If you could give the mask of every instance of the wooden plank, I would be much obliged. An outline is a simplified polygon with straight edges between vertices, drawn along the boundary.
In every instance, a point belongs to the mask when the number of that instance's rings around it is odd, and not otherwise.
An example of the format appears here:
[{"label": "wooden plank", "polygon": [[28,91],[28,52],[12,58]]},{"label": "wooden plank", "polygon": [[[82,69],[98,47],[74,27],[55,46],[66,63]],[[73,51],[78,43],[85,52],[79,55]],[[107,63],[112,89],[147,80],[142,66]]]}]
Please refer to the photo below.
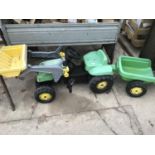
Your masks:
[{"label": "wooden plank", "polygon": [[17,24],[21,24],[22,23],[22,19],[13,19]]},{"label": "wooden plank", "polygon": [[37,19],[31,19],[30,22],[30,24],[34,24],[36,20]]},{"label": "wooden plank", "polygon": [[125,25],[125,30],[124,30],[126,35],[128,39],[130,39],[132,44],[134,45],[132,46],[139,47],[143,47],[148,34],[149,34],[150,29],[138,28],[137,29],[137,30],[132,29],[132,27],[128,24]]},{"label": "wooden plank", "polygon": [[120,34],[118,40],[120,43],[125,49],[128,54],[128,55],[132,56],[139,57],[140,51],[140,49],[134,48],[130,42],[129,43],[129,39],[128,41],[125,36],[122,34]]}]

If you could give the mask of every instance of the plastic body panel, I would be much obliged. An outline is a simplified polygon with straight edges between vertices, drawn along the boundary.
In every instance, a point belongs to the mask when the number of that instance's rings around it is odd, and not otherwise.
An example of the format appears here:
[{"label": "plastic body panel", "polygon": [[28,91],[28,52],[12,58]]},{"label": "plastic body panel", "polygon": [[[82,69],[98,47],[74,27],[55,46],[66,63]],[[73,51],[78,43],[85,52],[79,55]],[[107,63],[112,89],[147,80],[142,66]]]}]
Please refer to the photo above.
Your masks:
[{"label": "plastic body panel", "polygon": [[[39,74],[38,72],[37,78],[37,82],[44,82],[53,80],[53,76],[52,73],[46,73],[40,72]],[[53,59],[55,60],[51,60],[45,61],[41,63],[40,64],[40,65],[45,67],[50,66],[51,66],[52,69],[52,66],[60,66],[62,62],[62,60],[60,59]]]},{"label": "plastic body panel", "polygon": [[108,56],[106,54],[103,50],[99,50],[97,51],[93,51],[85,55],[84,58],[85,67],[86,71],[88,71],[89,74],[93,76],[111,75],[113,75],[113,69],[112,65],[110,65],[108,64],[109,60]]},{"label": "plastic body panel", "polygon": [[117,64],[117,68],[118,72],[122,78],[123,79],[127,81],[135,80],[139,80],[150,83],[155,83],[155,78],[153,74],[153,72],[151,66],[151,61],[148,59],[139,58],[126,56],[123,56],[119,57]]},{"label": "plastic body panel", "polygon": [[4,77],[10,78],[11,77],[15,77],[19,76],[21,72],[25,70],[27,67],[27,50],[26,45],[16,45],[14,46],[2,46],[0,49],[0,59],[1,57],[0,64],[0,75]]}]

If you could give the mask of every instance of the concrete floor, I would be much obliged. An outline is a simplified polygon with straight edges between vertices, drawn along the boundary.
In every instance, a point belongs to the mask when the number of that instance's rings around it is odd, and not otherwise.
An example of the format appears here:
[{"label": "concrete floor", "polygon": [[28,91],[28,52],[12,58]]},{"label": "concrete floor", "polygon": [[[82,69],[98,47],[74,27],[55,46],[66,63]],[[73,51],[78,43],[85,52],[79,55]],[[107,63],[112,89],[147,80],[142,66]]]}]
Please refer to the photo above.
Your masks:
[{"label": "concrete floor", "polygon": [[[117,77],[112,91],[110,93],[106,94],[95,95],[89,90],[88,85],[80,84],[74,86],[72,95],[71,95],[62,83],[56,86],[57,97],[54,103],[46,105],[37,104],[33,98],[34,84],[34,76],[29,76],[23,81],[16,79],[7,79],[6,82],[15,101],[17,110],[14,112],[11,111],[8,100],[4,91],[0,83],[0,134],[115,134],[155,134],[155,86],[152,85],[148,86],[148,93],[144,96],[140,98],[134,98],[128,97],[125,91],[125,87],[126,83]],[[116,49],[116,57],[124,51],[120,48],[119,44]]]}]

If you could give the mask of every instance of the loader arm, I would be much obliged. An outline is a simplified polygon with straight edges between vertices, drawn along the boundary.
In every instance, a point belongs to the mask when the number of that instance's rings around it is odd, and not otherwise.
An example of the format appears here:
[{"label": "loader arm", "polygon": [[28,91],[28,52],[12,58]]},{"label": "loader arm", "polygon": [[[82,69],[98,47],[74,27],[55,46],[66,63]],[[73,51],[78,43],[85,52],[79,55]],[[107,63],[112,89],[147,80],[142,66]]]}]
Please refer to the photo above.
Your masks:
[{"label": "loader arm", "polygon": [[61,67],[57,66],[51,66],[53,67],[47,66],[47,67],[39,65],[35,65],[37,66],[28,66],[28,67],[24,72],[23,71],[19,77],[21,79],[22,79],[28,74],[33,72],[38,73],[46,73],[50,74],[51,73],[53,77],[54,81],[54,82],[58,82],[61,77],[63,74],[63,69]]}]

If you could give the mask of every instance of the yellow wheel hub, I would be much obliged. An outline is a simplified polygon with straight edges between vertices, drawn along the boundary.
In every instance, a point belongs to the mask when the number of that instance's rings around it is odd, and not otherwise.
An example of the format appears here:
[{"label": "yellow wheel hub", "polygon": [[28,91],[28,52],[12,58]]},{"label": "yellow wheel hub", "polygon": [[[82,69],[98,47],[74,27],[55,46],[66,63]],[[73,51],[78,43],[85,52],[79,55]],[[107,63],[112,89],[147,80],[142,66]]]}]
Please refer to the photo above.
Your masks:
[{"label": "yellow wheel hub", "polygon": [[97,84],[97,89],[103,89],[107,87],[108,83],[105,81],[103,81]]},{"label": "yellow wheel hub", "polygon": [[65,52],[62,51],[58,54],[63,58],[65,57]]},{"label": "yellow wheel hub", "polygon": [[130,92],[134,95],[141,95],[139,94],[143,93],[143,89],[139,87],[135,87],[133,88],[132,88]]},{"label": "yellow wheel hub", "polygon": [[48,101],[48,100],[52,99],[53,96],[51,94],[47,93],[43,93],[39,95],[40,100],[44,101]]},{"label": "yellow wheel hub", "polygon": [[69,71],[70,71],[68,66],[66,66],[63,70],[63,74],[65,78],[68,78],[69,76]]}]

